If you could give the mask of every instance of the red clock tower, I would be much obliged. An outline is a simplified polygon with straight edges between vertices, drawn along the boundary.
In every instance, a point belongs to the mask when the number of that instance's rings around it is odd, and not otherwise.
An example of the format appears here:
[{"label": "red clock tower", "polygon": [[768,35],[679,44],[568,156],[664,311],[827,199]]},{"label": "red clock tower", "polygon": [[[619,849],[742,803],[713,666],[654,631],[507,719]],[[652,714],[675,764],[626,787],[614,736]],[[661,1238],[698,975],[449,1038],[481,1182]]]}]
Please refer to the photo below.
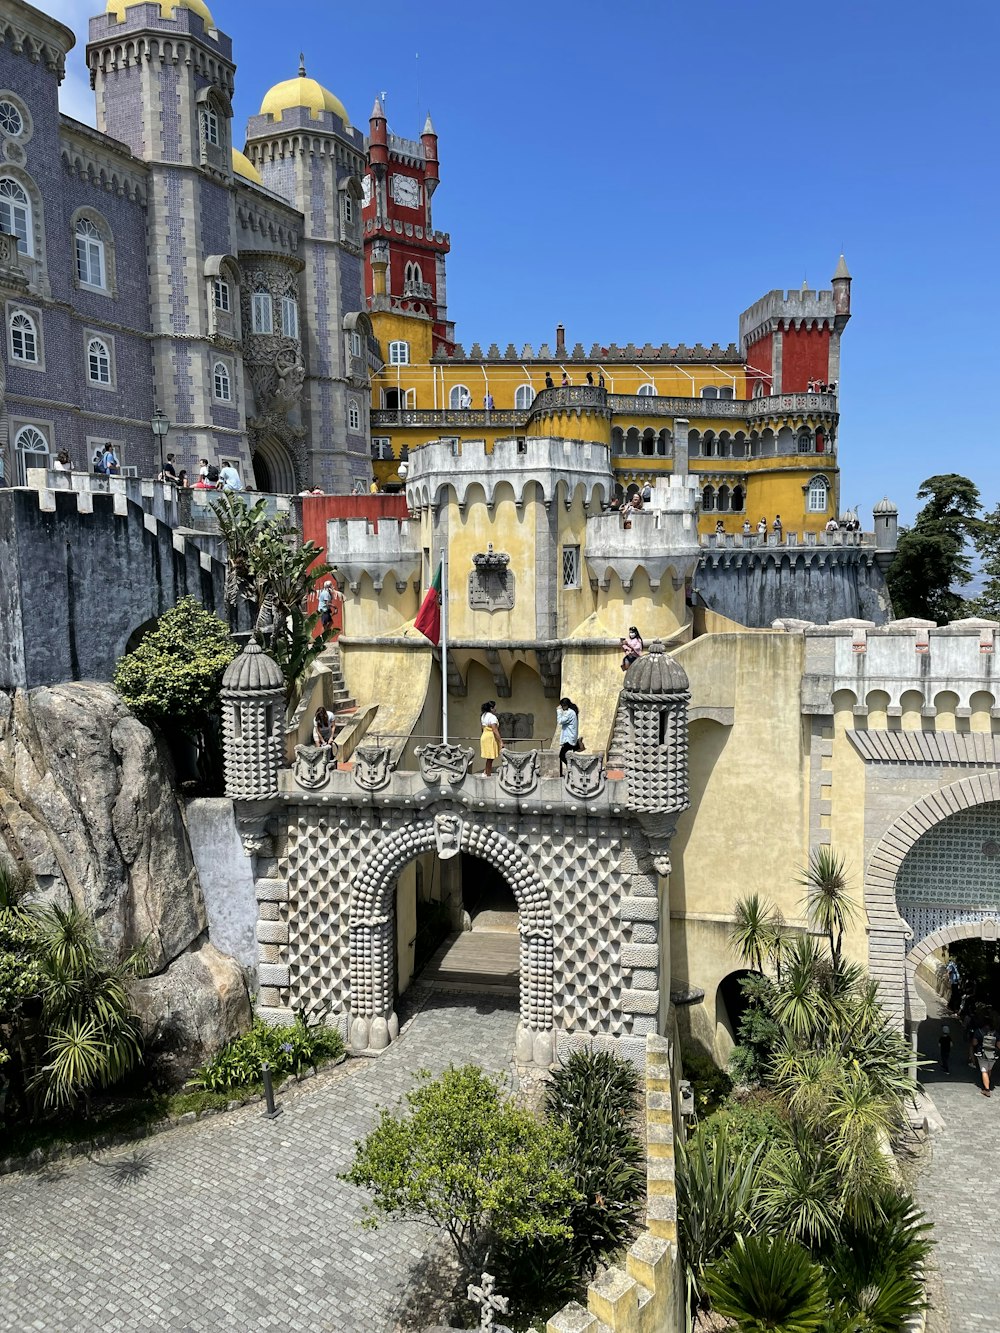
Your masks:
[{"label": "red clock tower", "polygon": [[433,228],[431,200],[439,181],[437,138],[429,114],[419,141],[400,138],[389,131],[380,99],[376,99],[370,119],[368,167],[364,180],[363,210],[366,294],[371,311],[389,311],[431,320],[433,353],[454,349],[454,325],[447,320],[445,259],[450,249],[450,236]]}]

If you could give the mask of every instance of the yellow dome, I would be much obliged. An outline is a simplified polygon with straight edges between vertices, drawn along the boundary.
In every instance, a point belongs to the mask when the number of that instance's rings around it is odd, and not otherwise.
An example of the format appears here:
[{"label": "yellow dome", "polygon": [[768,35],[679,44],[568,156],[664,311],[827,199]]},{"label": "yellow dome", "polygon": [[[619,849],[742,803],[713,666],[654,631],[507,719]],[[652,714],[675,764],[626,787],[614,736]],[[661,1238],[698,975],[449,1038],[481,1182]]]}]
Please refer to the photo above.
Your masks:
[{"label": "yellow dome", "polygon": [[307,109],[314,120],[324,111],[331,112],[340,118],[346,126],[351,123],[345,107],[339,99],[315,80],[301,74],[297,77],[277,84],[266,94],[262,102],[260,114],[273,116],[277,120],[281,120],[283,111],[298,108]]},{"label": "yellow dome", "polygon": [[232,168],[234,173],[258,185],[262,185],[263,181],[259,172],[250,159],[242,152],[233,147],[232,152]]},{"label": "yellow dome", "polygon": [[[161,0],[160,6],[161,16],[168,19],[173,17],[173,11],[177,9],[187,9],[199,15],[202,19],[206,28],[215,30],[216,26],[214,19],[206,4],[201,0]],[[126,9],[144,0],[107,0],[105,12],[115,16],[118,22],[124,22]]]}]

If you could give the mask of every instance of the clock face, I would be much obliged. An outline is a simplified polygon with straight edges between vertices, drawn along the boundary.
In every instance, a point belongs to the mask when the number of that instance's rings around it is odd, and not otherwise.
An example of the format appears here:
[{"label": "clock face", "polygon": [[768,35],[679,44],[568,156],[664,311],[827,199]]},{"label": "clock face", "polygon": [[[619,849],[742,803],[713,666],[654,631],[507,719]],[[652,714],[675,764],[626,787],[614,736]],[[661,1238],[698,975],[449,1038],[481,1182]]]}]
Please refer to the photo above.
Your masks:
[{"label": "clock face", "polygon": [[414,178],[401,175],[393,175],[391,185],[393,201],[400,205],[415,208],[419,206],[420,198],[420,185]]},{"label": "clock face", "polygon": [[372,180],[371,176],[366,174],[363,179],[362,184],[362,192],[363,206],[368,206],[372,198]]}]

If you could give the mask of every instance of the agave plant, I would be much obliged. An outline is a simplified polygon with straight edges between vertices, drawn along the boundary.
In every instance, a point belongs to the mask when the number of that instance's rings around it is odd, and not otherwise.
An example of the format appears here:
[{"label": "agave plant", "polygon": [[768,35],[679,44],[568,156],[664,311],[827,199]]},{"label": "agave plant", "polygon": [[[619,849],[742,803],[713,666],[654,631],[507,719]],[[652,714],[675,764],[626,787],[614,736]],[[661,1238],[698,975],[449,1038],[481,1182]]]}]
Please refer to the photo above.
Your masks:
[{"label": "agave plant", "polygon": [[823,1271],[802,1246],[783,1236],[739,1236],[732,1250],[708,1269],[704,1280],[715,1312],[735,1321],[741,1333],[820,1333],[827,1319],[828,1299]]},{"label": "agave plant", "polygon": [[140,1064],[142,1056],[141,1030],[129,997],[128,980],[145,972],[146,951],[139,947],[119,963],[110,962],[98,942],[91,922],[78,908],[55,905],[33,911],[37,926],[37,960],[41,978],[40,1055],[31,1086],[44,1091],[44,1102],[49,1108],[71,1106],[84,1099],[94,1088],[111,1086]]},{"label": "agave plant", "polygon": [[762,1162],[768,1146],[762,1141],[750,1146],[734,1143],[725,1122],[718,1128],[707,1122],[696,1130],[687,1143],[676,1145],[676,1182],[680,1244],[686,1271],[689,1298],[694,1302],[704,1303],[704,1275],[707,1267],[732,1245],[737,1234],[753,1230],[761,1216],[759,1194],[762,1178]]}]

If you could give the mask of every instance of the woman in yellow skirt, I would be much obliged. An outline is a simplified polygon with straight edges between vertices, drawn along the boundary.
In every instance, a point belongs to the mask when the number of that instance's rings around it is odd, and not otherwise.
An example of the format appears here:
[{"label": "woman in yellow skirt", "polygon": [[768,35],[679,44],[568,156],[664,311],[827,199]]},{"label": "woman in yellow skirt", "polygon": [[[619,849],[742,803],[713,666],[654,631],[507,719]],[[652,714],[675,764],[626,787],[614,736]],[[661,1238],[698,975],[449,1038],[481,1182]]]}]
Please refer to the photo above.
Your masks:
[{"label": "woman in yellow skirt", "polygon": [[481,756],[485,761],[485,776],[492,776],[494,761],[498,759],[503,747],[499,729],[499,721],[495,712],[496,702],[491,700],[483,703],[481,707]]}]

